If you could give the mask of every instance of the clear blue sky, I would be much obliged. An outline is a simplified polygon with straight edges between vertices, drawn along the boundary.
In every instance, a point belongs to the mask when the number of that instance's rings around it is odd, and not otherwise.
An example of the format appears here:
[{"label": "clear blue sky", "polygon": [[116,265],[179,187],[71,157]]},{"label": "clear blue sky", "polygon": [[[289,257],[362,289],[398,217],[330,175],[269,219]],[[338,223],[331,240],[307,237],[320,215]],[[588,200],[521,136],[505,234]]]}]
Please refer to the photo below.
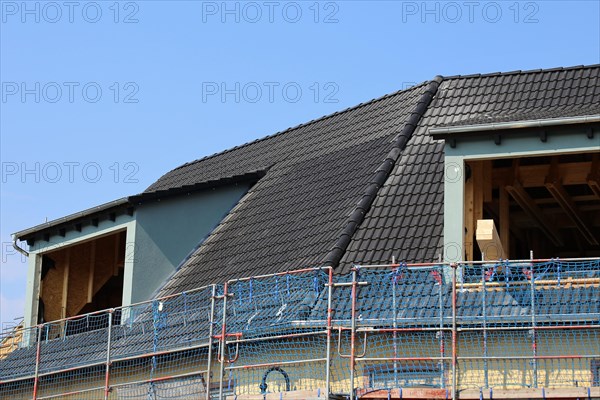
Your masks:
[{"label": "clear blue sky", "polygon": [[164,173],[181,164],[375,98],[438,75],[468,74],[600,63],[600,10],[598,1],[476,1],[472,2],[370,1],[259,1],[255,2],[151,1],[1,1],[0,78],[2,85],[0,118],[2,170],[0,220],[2,259],[0,267],[0,319],[3,323],[23,315],[26,263],[10,247],[10,233],[142,190]]}]

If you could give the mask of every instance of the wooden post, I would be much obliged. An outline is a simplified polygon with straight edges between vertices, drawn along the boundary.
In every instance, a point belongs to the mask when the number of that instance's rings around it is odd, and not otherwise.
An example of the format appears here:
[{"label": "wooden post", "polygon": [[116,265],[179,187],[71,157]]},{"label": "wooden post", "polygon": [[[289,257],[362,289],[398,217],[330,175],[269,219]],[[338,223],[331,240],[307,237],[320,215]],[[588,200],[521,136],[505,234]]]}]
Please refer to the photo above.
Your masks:
[{"label": "wooden post", "polygon": [[473,261],[474,248],[475,228],[476,221],[483,218],[484,185],[483,166],[483,161],[471,161],[469,164],[471,172],[471,177],[465,183],[465,243],[465,256],[468,261]]},{"label": "wooden post", "polygon": [[482,161],[482,165],[483,169],[482,173],[483,179],[483,203],[490,203],[493,201],[492,190],[492,172],[493,166],[491,160]]},{"label": "wooden post", "polygon": [[63,275],[62,295],[61,302],[61,320],[67,317],[66,313],[67,309],[68,290],[68,286],[70,265],[70,254],[71,250],[69,246],[65,250],[65,257]]},{"label": "wooden post", "polygon": [[464,196],[464,219],[465,217],[464,225],[465,229],[464,236],[464,256],[468,262],[473,260],[473,239],[474,235],[473,226],[473,210],[474,206],[473,203],[474,199],[473,176],[472,175],[465,181]]},{"label": "wooden post", "polygon": [[91,245],[90,254],[90,264],[88,274],[87,299],[87,303],[91,303],[93,299],[94,293],[94,279],[96,259],[96,241],[92,241]]},{"label": "wooden post", "polygon": [[500,239],[507,257],[510,258],[510,204],[509,197],[508,193],[502,184],[499,189],[499,212],[500,234]]},{"label": "wooden post", "polygon": [[494,220],[492,219],[482,219],[477,221],[476,239],[481,250],[484,255],[484,260],[498,260],[507,258],[503,245],[495,227]]},{"label": "wooden post", "polygon": [[115,239],[114,258],[114,268],[113,275],[118,277],[119,273],[119,252],[121,235],[120,233],[115,235]]}]

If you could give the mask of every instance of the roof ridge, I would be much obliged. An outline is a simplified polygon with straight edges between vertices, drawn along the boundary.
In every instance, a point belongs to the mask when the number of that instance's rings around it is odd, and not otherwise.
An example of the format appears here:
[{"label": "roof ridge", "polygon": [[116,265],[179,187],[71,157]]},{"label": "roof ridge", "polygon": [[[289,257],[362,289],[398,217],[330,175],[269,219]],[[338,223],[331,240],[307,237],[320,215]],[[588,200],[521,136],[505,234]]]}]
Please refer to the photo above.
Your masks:
[{"label": "roof ridge", "polygon": [[461,75],[444,76],[444,80],[456,79],[471,78],[476,78],[498,76],[503,76],[523,74],[545,73],[548,72],[565,71],[583,69],[599,68],[600,64],[593,64],[589,65],[580,65],[565,67],[556,67],[544,69],[517,70],[502,72],[501,71],[489,73],[477,73],[473,74]]},{"label": "roof ridge", "polygon": [[443,76],[438,75],[431,81],[404,125],[401,131],[395,140],[392,148],[381,165],[376,171],[374,176],[369,183],[357,205],[350,215],[340,235],[331,249],[323,261],[323,265],[333,267],[337,267],[351,240],[354,234],[364,219],[368,211],[375,200],[379,190],[384,184],[411,137],[416,128],[429,106],[437,91],[439,86],[444,79]]},{"label": "roof ridge", "polygon": [[355,105],[314,119],[285,129],[263,137],[220,151],[183,164],[173,169],[169,172],[177,170],[190,165],[216,157],[263,141],[274,138],[294,130],[317,123],[347,112],[364,107],[408,91],[414,90],[431,82],[429,81],[424,81],[409,88],[395,91],[367,101]]}]

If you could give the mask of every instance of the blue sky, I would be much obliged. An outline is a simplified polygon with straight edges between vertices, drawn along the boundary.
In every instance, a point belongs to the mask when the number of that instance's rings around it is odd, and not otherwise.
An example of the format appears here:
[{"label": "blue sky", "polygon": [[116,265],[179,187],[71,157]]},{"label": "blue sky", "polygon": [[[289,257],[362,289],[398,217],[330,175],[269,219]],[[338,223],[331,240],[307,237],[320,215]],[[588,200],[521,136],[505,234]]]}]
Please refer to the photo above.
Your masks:
[{"label": "blue sky", "polygon": [[117,1],[1,1],[0,43],[0,131],[1,157],[0,230],[3,258],[0,267],[0,319],[4,324],[23,314],[26,268],[24,260],[10,248],[10,233],[142,190],[164,173],[181,164],[369,100],[437,76],[558,67],[600,63],[600,7],[598,1],[488,1],[429,2],[415,1]]}]

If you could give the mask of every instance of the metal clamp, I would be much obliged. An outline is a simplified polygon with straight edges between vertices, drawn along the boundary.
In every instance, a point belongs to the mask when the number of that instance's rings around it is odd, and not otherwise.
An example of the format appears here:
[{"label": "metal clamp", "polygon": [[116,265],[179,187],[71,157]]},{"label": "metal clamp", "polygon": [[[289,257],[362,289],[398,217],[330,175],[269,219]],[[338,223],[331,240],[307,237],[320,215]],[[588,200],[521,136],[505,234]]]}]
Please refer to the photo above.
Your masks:
[{"label": "metal clamp", "polygon": [[[351,330],[347,328],[340,327],[342,326],[338,327],[339,334],[338,335],[338,355],[343,358],[351,358],[352,356],[353,355],[345,355],[341,353],[341,342],[342,330]],[[362,354],[360,354],[354,355],[355,358],[361,358],[365,357],[367,349],[367,337],[368,333],[367,331],[363,331],[364,335],[363,342],[363,349]]]},{"label": "metal clamp", "polygon": [[[219,340],[219,341],[224,340],[226,345],[226,338],[228,337],[232,337],[241,338],[242,334],[243,333],[232,333],[230,334],[225,334],[225,338],[223,338],[223,335],[216,335],[212,337]],[[226,360],[224,360],[230,364],[233,363],[238,360],[239,356],[239,341],[240,340],[236,341],[236,348],[234,357]],[[223,362],[223,355],[221,351],[221,346],[219,346],[218,349],[217,358],[218,362]]]}]

